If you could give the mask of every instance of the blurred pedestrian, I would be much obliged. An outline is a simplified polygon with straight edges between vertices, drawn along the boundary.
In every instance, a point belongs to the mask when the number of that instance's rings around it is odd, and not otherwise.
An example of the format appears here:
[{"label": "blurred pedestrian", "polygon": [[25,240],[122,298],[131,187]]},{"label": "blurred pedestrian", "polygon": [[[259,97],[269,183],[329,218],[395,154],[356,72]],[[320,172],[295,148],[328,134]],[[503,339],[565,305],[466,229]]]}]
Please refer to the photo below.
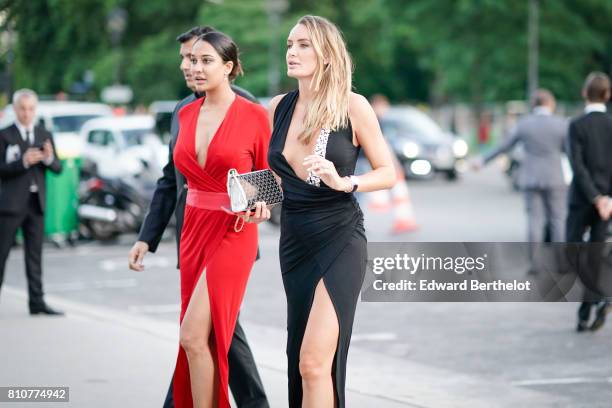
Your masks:
[{"label": "blurred pedestrian", "polygon": [[13,94],[13,107],[16,119],[14,124],[0,131],[0,180],[2,184],[0,191],[0,288],[3,281],[6,262],[17,231],[21,227],[24,240],[26,274],[28,283],[29,309],[31,315],[62,315],[63,312],[50,308],[44,301],[42,278],[42,248],[44,236],[44,215],[46,199],[46,187],[45,174],[48,169],[57,175],[63,170],[55,151],[52,135],[43,127],[35,125],[38,97],[34,91],[27,89],[20,89]]},{"label": "blurred pedestrian", "polygon": [[370,97],[370,104],[375,114],[379,121],[388,111],[391,107],[389,100],[385,95],[381,94],[375,94]]},{"label": "blurred pedestrian", "polygon": [[481,149],[485,146],[489,144],[490,139],[491,127],[491,115],[488,111],[484,111],[479,115],[478,132],[477,136],[479,147]]},{"label": "blurred pedestrian", "polygon": [[[176,221],[177,256],[180,252],[180,240],[185,210],[187,191],[186,179],[174,165],[174,150],[180,129],[178,112],[185,106],[204,95],[204,92],[197,92],[191,70],[192,48],[198,37],[215,30],[209,26],[193,28],[177,37],[180,47],[181,68],[187,87],[194,92],[177,104],[172,115],[168,163],[163,170],[163,175],[158,181],[147,216],[146,216],[137,241],[129,252],[129,265],[131,269],[138,271],[144,270],[143,260],[147,252],[155,252],[166,228],[174,213]],[[244,331],[238,319],[228,355],[230,369],[229,383],[234,399],[239,406],[265,408],[269,406],[255,362]],[[174,407],[173,380],[168,390],[164,404],[164,408]],[[254,97],[244,89],[231,85],[233,92],[251,101],[255,101]],[[180,257],[176,267],[180,267]]]},{"label": "blurred pedestrian", "polygon": [[[612,116],[607,113],[606,104],[610,98],[610,79],[605,73],[593,72],[587,76],[582,92],[586,104],[584,113],[571,121],[569,131],[570,161],[574,174],[569,193],[569,212],[567,220],[567,242],[582,242],[585,233],[589,231],[589,242],[594,243],[605,242],[610,214],[610,202],[612,194]],[[586,286],[584,296],[578,311],[577,331],[596,330],[603,326],[610,305],[595,287]],[[589,279],[593,285],[597,285],[601,263],[597,259],[590,264]],[[595,308],[595,319],[589,327],[592,308]],[[593,245],[590,252],[596,252],[597,245]],[[595,258],[599,258],[599,254],[594,253]]]},{"label": "blurred pedestrian", "polygon": [[[392,159],[372,108],[364,97],[351,92],[352,64],[344,42],[338,28],[327,20],[316,16],[303,16],[288,35],[286,52],[287,76],[298,80],[298,89],[273,98],[270,104],[270,119],[275,126],[270,148],[270,166],[282,179],[284,194],[280,247],[281,272],[288,304],[288,336],[287,340],[289,407],[344,408],[347,358],[356,306],[365,274],[367,252],[362,213],[353,193],[357,191],[367,192],[391,187],[395,181]],[[359,151],[362,147],[374,170],[358,177],[353,174]]]},{"label": "blurred pedestrian", "polygon": [[55,94],[55,101],[64,102],[68,101],[68,96],[65,92],[61,90]]},{"label": "blurred pedestrian", "polygon": [[568,125],[567,120],[554,114],[556,103],[553,94],[545,89],[538,89],[531,97],[532,112],[519,120],[509,136],[502,144],[474,164],[477,169],[488,163],[502,153],[508,153],[518,144],[522,144],[524,156],[519,169],[518,185],[524,194],[528,225],[527,241],[531,244],[529,248],[530,261],[534,259],[534,243],[544,242],[545,234],[548,227],[551,242],[565,242],[565,227],[567,187],[563,178],[562,157],[566,149]]}]

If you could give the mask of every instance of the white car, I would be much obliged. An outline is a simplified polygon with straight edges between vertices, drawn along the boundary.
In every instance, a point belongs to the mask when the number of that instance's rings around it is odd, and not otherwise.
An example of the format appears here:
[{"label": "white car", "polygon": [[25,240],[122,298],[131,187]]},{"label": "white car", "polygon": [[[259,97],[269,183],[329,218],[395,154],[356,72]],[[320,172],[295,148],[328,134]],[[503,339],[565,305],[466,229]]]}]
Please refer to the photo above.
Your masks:
[{"label": "white car", "polygon": [[133,115],[120,117],[104,117],[91,120],[85,123],[80,132],[83,159],[95,163],[98,174],[102,177],[111,178],[130,176],[138,176],[148,172],[151,178],[156,179],[162,174],[162,169],[168,161],[168,147],[162,143],[158,136],[154,134],[155,120],[151,115]]},{"label": "white car", "polygon": [[[74,102],[39,101],[37,111],[37,122],[48,130],[52,132],[59,158],[78,156],[80,152],[79,131],[84,123],[94,118],[105,116],[112,115],[112,110],[110,106],[98,103]],[[15,122],[15,116],[12,105],[7,105],[0,113],[0,129],[7,127]]]}]

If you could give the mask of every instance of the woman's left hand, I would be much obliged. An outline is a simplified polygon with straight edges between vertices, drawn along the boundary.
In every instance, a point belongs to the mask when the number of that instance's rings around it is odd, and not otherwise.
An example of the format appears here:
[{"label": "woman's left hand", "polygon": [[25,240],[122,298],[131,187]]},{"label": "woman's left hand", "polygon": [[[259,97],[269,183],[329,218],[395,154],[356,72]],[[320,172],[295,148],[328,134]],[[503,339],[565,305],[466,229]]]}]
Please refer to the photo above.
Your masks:
[{"label": "woman's left hand", "polygon": [[347,181],[338,175],[335,165],[330,161],[318,155],[310,155],[305,158],[303,163],[307,168],[307,170],[320,178],[326,185],[335,190],[340,191],[345,191],[347,188]]},{"label": "woman's left hand", "polygon": [[239,216],[241,218],[246,222],[254,223],[258,224],[269,219],[271,215],[270,209],[268,209],[265,202],[256,202],[254,211],[252,210],[247,211]]}]

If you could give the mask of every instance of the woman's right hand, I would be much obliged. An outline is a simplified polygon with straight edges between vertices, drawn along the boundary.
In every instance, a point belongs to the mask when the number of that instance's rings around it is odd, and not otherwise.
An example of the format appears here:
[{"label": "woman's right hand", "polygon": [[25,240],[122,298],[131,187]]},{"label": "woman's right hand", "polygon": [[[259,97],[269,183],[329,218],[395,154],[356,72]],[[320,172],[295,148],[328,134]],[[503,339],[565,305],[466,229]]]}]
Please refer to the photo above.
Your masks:
[{"label": "woman's right hand", "polygon": [[144,257],[149,250],[149,246],[146,242],[142,241],[137,241],[133,246],[129,253],[128,258],[128,265],[130,269],[136,271],[140,272],[144,270],[144,266],[142,262]]},{"label": "woman's right hand", "polygon": [[270,219],[271,213],[269,208],[267,207],[265,202],[256,202],[254,211],[250,210],[238,216],[243,219],[244,222],[254,223],[258,224],[267,220]]}]

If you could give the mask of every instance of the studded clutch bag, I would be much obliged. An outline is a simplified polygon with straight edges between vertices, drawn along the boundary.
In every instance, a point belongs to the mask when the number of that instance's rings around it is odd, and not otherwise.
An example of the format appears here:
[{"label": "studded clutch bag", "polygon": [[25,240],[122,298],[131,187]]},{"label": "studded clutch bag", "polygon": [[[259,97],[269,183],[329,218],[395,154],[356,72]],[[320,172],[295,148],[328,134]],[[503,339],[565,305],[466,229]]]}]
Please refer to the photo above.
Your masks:
[{"label": "studded clutch bag", "polygon": [[272,171],[268,169],[239,174],[235,169],[229,169],[227,179],[227,190],[230,200],[231,210],[234,212],[242,212],[254,208],[256,202],[265,202],[268,207],[271,207],[282,202],[283,198],[283,192]]}]

